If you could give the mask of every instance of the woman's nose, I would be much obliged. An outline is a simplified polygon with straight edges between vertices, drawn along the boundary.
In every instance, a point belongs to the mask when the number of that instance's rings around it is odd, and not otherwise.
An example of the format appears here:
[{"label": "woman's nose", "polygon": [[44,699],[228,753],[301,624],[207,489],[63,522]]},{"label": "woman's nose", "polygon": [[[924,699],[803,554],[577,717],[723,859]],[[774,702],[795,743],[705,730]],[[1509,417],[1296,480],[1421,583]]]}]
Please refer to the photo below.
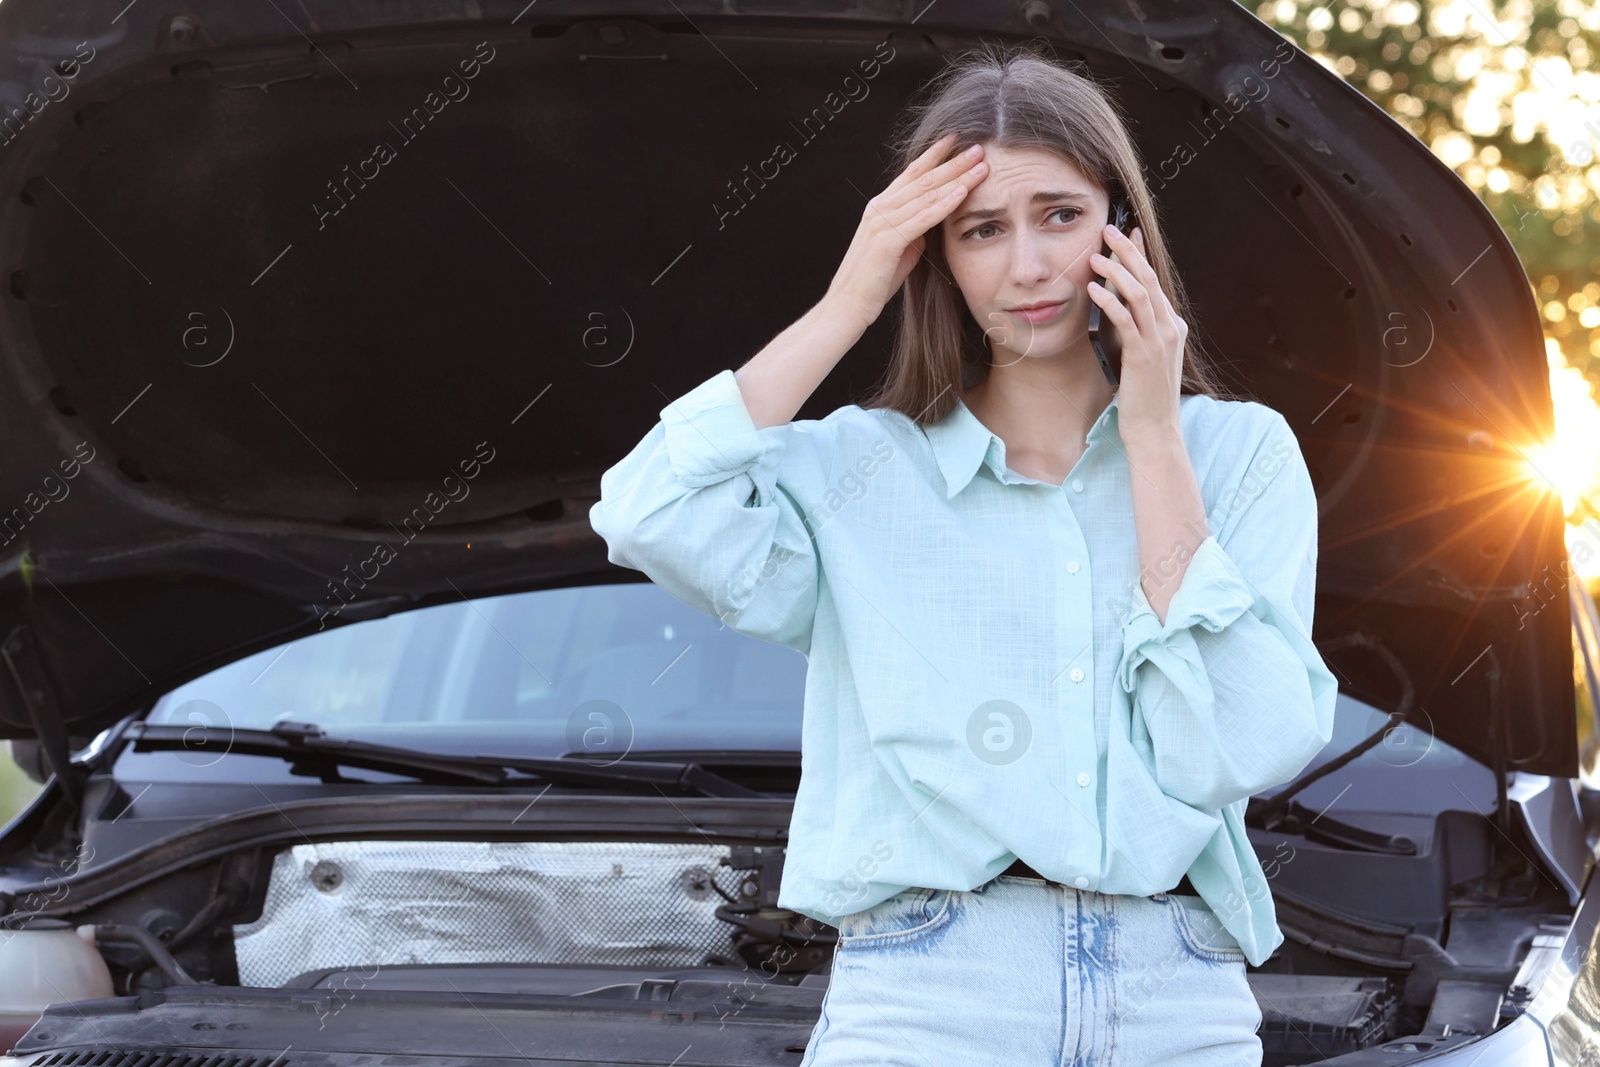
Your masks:
[{"label": "woman's nose", "polygon": [[1024,232],[1013,244],[1013,260],[1012,269],[1014,281],[1020,284],[1037,280],[1049,273],[1050,268],[1047,253],[1047,244],[1040,236]]}]

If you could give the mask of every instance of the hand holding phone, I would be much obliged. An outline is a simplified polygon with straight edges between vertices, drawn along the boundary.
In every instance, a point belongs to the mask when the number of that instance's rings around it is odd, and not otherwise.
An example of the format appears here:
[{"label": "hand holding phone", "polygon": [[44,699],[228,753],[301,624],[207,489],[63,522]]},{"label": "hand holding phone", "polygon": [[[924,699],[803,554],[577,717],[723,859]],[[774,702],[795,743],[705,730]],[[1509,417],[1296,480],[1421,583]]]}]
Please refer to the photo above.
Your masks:
[{"label": "hand holding phone", "polygon": [[[1114,389],[1119,386],[1121,363],[1121,340],[1113,323],[1098,304],[1090,304],[1088,334],[1092,347],[1105,375]],[[1110,223],[1127,236],[1137,224],[1128,201],[1121,195],[1114,197],[1110,213]],[[1117,263],[1121,262],[1103,238],[1100,254]],[[1095,279],[1114,297],[1120,297],[1110,279],[1102,277]]]}]

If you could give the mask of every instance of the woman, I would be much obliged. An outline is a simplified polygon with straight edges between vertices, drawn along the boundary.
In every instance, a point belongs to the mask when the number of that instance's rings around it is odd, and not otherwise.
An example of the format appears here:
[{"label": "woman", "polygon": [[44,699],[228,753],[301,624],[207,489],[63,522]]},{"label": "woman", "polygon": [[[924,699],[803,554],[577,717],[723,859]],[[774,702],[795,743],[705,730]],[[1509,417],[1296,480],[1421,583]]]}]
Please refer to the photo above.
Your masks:
[{"label": "woman", "polygon": [[[735,372],[724,370],[661,409],[661,421],[604,477],[590,520],[620,562],[737,629],[808,654],[801,767],[779,904],[839,927],[830,985],[803,1064],[1259,1064],[1261,1013],[1245,977],[1284,940],[1241,816],[1251,794],[1293,778],[1330,739],[1335,685],[1310,641],[1317,512],[1306,466],[1283,418],[1263,405],[1222,399],[1185,320],[1185,304],[1134,149],[1116,110],[1091,81],[1025,52],[969,55],[945,70],[904,141],[901,174],[872,200],[824,298]],[[818,420],[791,421],[803,402],[903,287],[900,329],[884,387],[866,406],[847,405]],[[1085,336],[1093,304],[1122,336],[1121,382],[1114,393]],[[1128,237],[1105,225],[1113,196],[1125,192],[1139,226]],[[1098,256],[1105,240],[1121,263]]]}]

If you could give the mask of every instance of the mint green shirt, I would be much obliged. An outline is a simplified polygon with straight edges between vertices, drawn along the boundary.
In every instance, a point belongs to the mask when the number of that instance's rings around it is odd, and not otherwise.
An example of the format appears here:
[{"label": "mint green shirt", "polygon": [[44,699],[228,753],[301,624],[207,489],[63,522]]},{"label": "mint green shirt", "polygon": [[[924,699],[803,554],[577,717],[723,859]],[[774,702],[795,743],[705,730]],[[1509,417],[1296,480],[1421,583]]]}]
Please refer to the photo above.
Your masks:
[{"label": "mint green shirt", "polygon": [[1210,534],[1189,557],[1179,545],[1156,568],[1170,577],[1187,562],[1162,624],[1141,589],[1128,457],[1118,433],[1115,398],[1088,432],[1085,451],[1060,486],[1016,473],[1006,466],[1004,444],[960,402],[947,418],[926,427],[895,411],[846,405],[825,416],[757,430],[731,370],[723,370],[667,405],[642,441],[604,474],[589,518],[614,563],[641,571],[676,598],[742,632],[806,654],[801,781],[795,798],[779,905],[831,924],[911,886],[967,890],[987,882],[1019,857],[1050,879],[1100,893],[1149,895],[1174,888],[1184,874],[1257,966],[1283,941],[1264,872],[1242,823],[1248,797],[1294,778],[1331,738],[1337,685],[1311,642],[1318,505],[1296,439],[1281,414],[1258,403],[1183,396],[1180,425],[1207,509]]}]

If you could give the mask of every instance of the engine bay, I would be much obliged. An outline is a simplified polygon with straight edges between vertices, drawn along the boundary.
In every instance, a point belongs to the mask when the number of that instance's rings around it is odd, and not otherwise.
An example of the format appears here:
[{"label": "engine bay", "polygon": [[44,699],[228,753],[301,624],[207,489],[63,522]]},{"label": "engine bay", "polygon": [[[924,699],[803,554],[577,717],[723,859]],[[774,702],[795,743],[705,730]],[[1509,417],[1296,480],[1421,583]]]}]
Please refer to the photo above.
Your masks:
[{"label": "engine bay", "polygon": [[[202,994],[254,1011],[289,999],[325,1030],[346,1013],[440,995],[498,1004],[651,1005],[676,1017],[810,1027],[827,986],[837,931],[778,906],[785,804],[744,802],[745,842],[716,824],[734,801],[612,798],[615,816],[626,804],[635,826],[646,811],[659,823],[650,834],[574,834],[569,817],[595,808],[597,797],[547,797],[514,824],[504,812],[528,811],[520,797],[368,797],[274,805],[281,833],[237,825],[231,848],[197,831],[186,847],[170,841],[159,865],[148,847],[85,868],[49,910],[93,936],[111,976],[113,994],[151,1011],[178,1011]],[[1530,840],[1503,842],[1489,819],[1447,810],[1434,818],[1361,819],[1361,831],[1388,845],[1361,849],[1290,821],[1250,833],[1269,877],[1285,944],[1248,978],[1264,1013],[1260,1034],[1269,1064],[1307,1063],[1388,1046],[1424,1051],[1492,1032],[1523,1013],[1573,918],[1564,888],[1527,858],[1537,853]],[[433,834],[388,832],[327,839],[318,827],[363,818],[351,805],[418,826],[416,805],[432,806]],[[29,1041],[58,1040],[71,1017],[51,1008]],[[772,841],[749,844],[751,811],[771,807]],[[468,814],[467,801],[479,832],[438,833],[440,824]],[[117,833],[137,840],[141,828],[107,824],[97,839],[108,848]],[[12,926],[27,930],[29,916],[13,902]],[[683,838],[685,812],[706,832]]]}]

